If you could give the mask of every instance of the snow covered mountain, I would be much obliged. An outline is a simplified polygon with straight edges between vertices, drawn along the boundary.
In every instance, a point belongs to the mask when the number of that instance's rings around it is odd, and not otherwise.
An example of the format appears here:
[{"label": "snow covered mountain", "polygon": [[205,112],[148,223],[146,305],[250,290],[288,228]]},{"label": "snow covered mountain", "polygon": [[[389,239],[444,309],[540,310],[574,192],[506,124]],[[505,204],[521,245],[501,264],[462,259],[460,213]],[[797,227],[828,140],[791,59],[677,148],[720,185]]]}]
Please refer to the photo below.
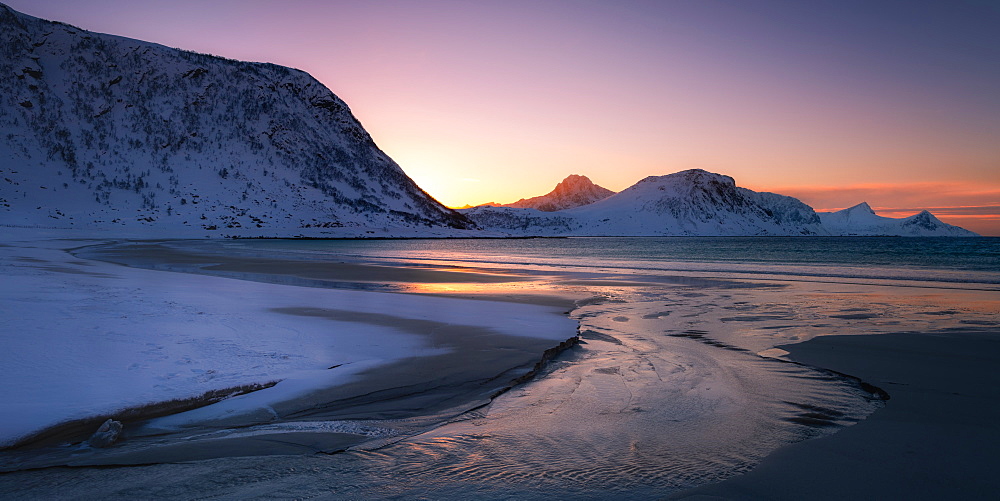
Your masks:
[{"label": "snow covered mountain", "polygon": [[939,236],[970,237],[979,235],[968,230],[942,222],[932,214],[925,210],[915,215],[904,218],[891,218],[877,215],[873,209],[865,201],[850,208],[830,213],[818,213],[824,225],[833,235],[882,236]]},{"label": "snow covered mountain", "polygon": [[648,177],[619,193],[590,204],[556,212],[546,213],[525,209],[480,207],[463,211],[468,217],[482,227],[517,235],[665,236],[686,235],[828,235],[814,210],[795,198],[769,193],[760,193],[736,186],[733,178],[697,169],[662,176]]},{"label": "snow covered mountain", "polygon": [[400,228],[410,231],[469,227],[469,222],[425,193],[376,145],[343,101],[305,72],[271,64],[242,62],[84,30],[24,15],[0,4],[0,153],[0,224],[67,228],[186,229],[208,234],[293,234],[308,228],[334,228],[346,235],[363,234],[367,228]]},{"label": "snow covered mountain", "polygon": [[588,177],[580,175],[570,175],[557,185],[553,191],[545,195],[524,199],[508,204],[501,205],[505,207],[537,209],[546,212],[550,212],[568,209],[590,204],[597,201],[602,200],[616,193],[595,184]]},{"label": "snow covered mountain", "polygon": [[745,188],[737,187],[733,178],[699,169],[693,169],[663,176],[650,176],[621,192],[600,202],[567,211],[577,217],[590,222],[588,232],[599,236],[620,233],[631,235],[808,235],[825,234],[814,210],[795,198],[769,193],[759,193]]},{"label": "snow covered mountain", "polygon": [[558,211],[544,212],[534,208],[497,207],[483,206],[460,211],[482,228],[518,236],[777,236],[815,235],[846,236],[944,236],[961,237],[978,236],[973,232],[942,222],[927,211],[906,218],[898,219],[879,216],[865,203],[835,213],[818,213],[797,199],[773,193],[757,192],[736,186],[732,177],[694,169],[663,176],[650,176],[619,193],[589,204]]},{"label": "snow covered mountain", "polygon": [[580,176],[568,176],[553,192],[502,207],[479,207],[458,212],[445,208],[417,186],[373,141],[342,100],[305,72],[271,64],[241,62],[110,35],[99,34],[21,14],[0,3],[0,117],[0,226],[19,226],[119,230],[129,234],[144,228],[158,235],[321,236],[446,236],[476,226],[513,235],[975,235],[939,221],[927,211],[901,220],[877,216],[865,205],[821,217],[795,198],[738,188],[731,177],[695,170],[647,178],[617,195]]},{"label": "snow covered mountain", "polygon": [[553,212],[544,212],[537,209],[482,205],[471,208],[457,210],[470,220],[483,229],[513,236],[556,236],[581,234],[580,231],[583,227],[583,222],[577,218],[559,211]]}]

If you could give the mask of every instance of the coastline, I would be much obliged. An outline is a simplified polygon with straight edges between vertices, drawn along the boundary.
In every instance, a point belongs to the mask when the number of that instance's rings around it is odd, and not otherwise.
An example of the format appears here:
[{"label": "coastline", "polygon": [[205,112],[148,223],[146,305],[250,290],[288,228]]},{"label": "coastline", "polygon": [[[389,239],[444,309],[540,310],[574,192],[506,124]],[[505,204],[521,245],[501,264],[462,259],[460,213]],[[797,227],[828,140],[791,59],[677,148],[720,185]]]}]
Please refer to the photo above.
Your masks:
[{"label": "coastline", "polygon": [[[886,286],[789,282],[783,285],[695,278],[565,274],[558,278],[544,272],[441,264],[401,267],[423,282],[402,282],[393,265],[342,263],[328,270],[351,269],[353,282],[331,280],[309,287],[281,285],[282,277],[303,278],[302,263],[277,263],[273,269],[240,257],[182,256],[173,251],[155,255],[177,260],[168,266],[240,268],[245,280],[143,269],[79,260],[56,250],[17,264],[53,277],[78,277],[104,284],[120,270],[199,285],[220,280],[248,289],[367,297],[354,287],[360,283],[405,285],[419,294],[382,294],[406,303],[408,297],[476,298],[463,306],[500,301],[511,307],[534,302],[556,317],[589,291],[604,290],[600,297],[577,302],[572,317],[581,323],[580,345],[553,337],[525,349],[525,363],[470,392],[468,370],[483,370],[477,351],[494,348],[500,336],[466,328],[450,332],[447,324],[403,318],[384,308],[364,311],[288,300],[278,305],[264,301],[256,307],[291,321],[391,327],[422,338],[432,351],[371,365],[355,364],[349,377],[288,399],[308,412],[300,414],[277,401],[257,402],[266,413],[198,415],[198,411],[157,420],[145,431],[177,433],[187,421],[214,424],[234,431],[180,433],[198,440],[145,450],[120,448],[115,461],[147,467],[87,471],[87,482],[80,484],[81,470],[48,469],[0,475],[0,486],[14,496],[54,495],[72,485],[88,496],[148,497],[165,490],[180,498],[191,492],[235,498],[238,494],[312,496],[331,484],[350,483],[333,494],[358,497],[375,492],[397,492],[399,496],[468,496],[495,481],[524,499],[541,498],[550,485],[560,485],[564,494],[597,499],[622,493],[692,499],[817,497],[814,485],[840,486],[843,471],[881,471],[865,478],[848,496],[869,492],[871,483],[900,473],[866,464],[900,455],[899,438],[882,445],[884,426],[858,440],[851,437],[901,402],[894,383],[908,378],[883,376],[847,362],[864,359],[878,367],[879,339],[895,338],[900,349],[913,345],[911,337],[946,344],[963,325],[985,339],[996,335],[997,323],[990,324],[996,293],[927,289],[895,298],[901,289]],[[768,444],[680,466],[660,463],[664,450],[705,445],[698,440],[719,441],[711,448],[757,436]],[[728,436],[732,420],[749,411],[750,415],[771,415],[749,436]],[[893,398],[869,417],[863,385],[852,377],[885,389]],[[808,358],[813,348],[843,337],[853,351],[819,351],[827,358]],[[638,483],[608,484],[597,473],[615,476],[615,468],[634,476]],[[525,330],[514,315],[504,311],[507,333]],[[728,466],[708,474],[698,469],[719,459]],[[261,476],[254,492],[246,490],[245,475]],[[976,315],[958,306],[987,301]],[[863,453],[883,445],[890,452],[883,458]],[[450,380],[435,372],[440,365],[455,368]],[[352,368],[333,364],[322,368],[328,375]],[[936,427],[956,422],[953,414],[943,413]],[[445,456],[455,465],[443,471],[435,464]],[[813,467],[792,480],[786,470]],[[923,367],[915,359],[900,363],[910,370]],[[399,374],[422,380],[401,386]],[[556,283],[561,292],[532,290]],[[566,459],[571,450],[595,455]],[[273,412],[289,419],[272,426]],[[513,447],[497,458],[491,454],[499,447]],[[847,331],[874,335],[825,336]],[[540,369],[542,377],[517,385]],[[334,461],[310,454],[337,453]],[[797,365],[767,358],[788,356]],[[942,370],[963,357],[956,352]],[[841,465],[840,457],[848,457],[858,464]],[[170,462],[199,459],[183,467]],[[101,464],[83,458],[74,465]],[[947,474],[951,465],[932,463]],[[983,490],[961,490],[974,498]],[[887,481],[882,494],[895,492]],[[802,453],[784,461],[789,450]],[[776,424],[785,435],[772,436]],[[994,396],[973,394],[972,401]],[[463,394],[461,404],[448,396]],[[267,391],[246,395],[251,401]]]},{"label": "coastline", "polygon": [[[201,395],[185,398],[151,402],[146,404],[121,409],[111,412],[57,423],[22,437],[9,445],[0,448],[0,452],[14,450],[36,449],[40,447],[53,446],[65,443],[75,443],[84,441],[104,422],[109,419],[117,420],[127,426],[136,423],[164,416],[185,412],[216,403],[237,396],[254,392],[274,386],[277,381],[262,383],[253,383],[239,386],[208,391]],[[4,471],[1,464],[0,471]]]},{"label": "coastline", "polygon": [[887,405],[862,421],[829,436],[792,444],[773,453],[752,471],[727,480],[671,495],[668,499],[700,500],[719,499],[992,499],[996,496],[995,454],[1000,446],[1000,376],[995,369],[1000,363],[1000,328],[987,330],[954,330],[937,332],[884,334],[868,336],[827,336],[784,347],[792,359],[810,365],[845,372],[885,389],[892,396]]},{"label": "coastline", "polygon": [[[6,241],[0,251],[8,285],[0,295],[0,308],[11,313],[20,307],[19,319],[2,340],[9,352],[22,352],[23,359],[3,370],[8,385],[4,418],[8,449],[4,469],[65,464],[132,464],[245,454],[271,454],[336,449],[368,440],[364,434],[317,441],[306,428],[285,438],[302,446],[289,448],[255,438],[256,443],[205,450],[204,445],[144,450],[130,446],[167,434],[190,438],[209,426],[251,427],[276,422],[306,422],[357,418],[411,420],[390,432],[405,435],[478,406],[535,370],[548,351],[576,337],[576,323],[563,315],[570,298],[533,303],[505,296],[503,303],[421,295],[307,288],[185,273],[146,270],[82,259],[64,252],[74,241]],[[494,283],[518,279],[499,275],[344,264],[340,269],[375,282],[392,278],[431,283]],[[54,441],[82,441],[107,417],[126,421],[125,447],[88,455],[71,448],[34,460],[29,452]],[[95,372],[80,360],[49,375],[43,366],[67,365],[75,350],[121,350],[123,340],[126,352],[96,363]],[[130,392],[105,403],[87,401],[85,396],[114,386],[137,371],[147,373],[123,389]],[[24,337],[44,333],[56,344],[25,352],[15,330]],[[166,382],[184,379],[166,392],[155,391]],[[54,388],[44,382],[68,373]],[[515,314],[514,322],[497,322],[497,317]],[[27,309],[18,305],[37,302],[44,294],[45,302]],[[234,396],[233,387],[258,390]],[[147,331],[132,340],[124,332]],[[74,343],[60,347],[63,336]]]}]

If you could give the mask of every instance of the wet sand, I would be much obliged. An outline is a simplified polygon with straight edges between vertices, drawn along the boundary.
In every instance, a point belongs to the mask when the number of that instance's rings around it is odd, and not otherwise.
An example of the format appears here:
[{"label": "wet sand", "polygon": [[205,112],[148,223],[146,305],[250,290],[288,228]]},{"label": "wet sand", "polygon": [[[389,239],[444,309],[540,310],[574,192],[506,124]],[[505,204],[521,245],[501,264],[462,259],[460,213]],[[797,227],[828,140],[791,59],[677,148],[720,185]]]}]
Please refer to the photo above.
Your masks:
[{"label": "wet sand", "polygon": [[498,269],[465,269],[457,267],[423,266],[418,265],[402,266],[331,260],[300,260],[240,255],[205,254],[157,242],[138,242],[125,245],[118,243],[111,246],[90,246],[76,250],[75,254],[105,261],[142,268],[193,271],[208,274],[245,276],[257,279],[268,276],[281,275],[334,283],[348,283],[352,282],[375,283],[493,283],[515,282],[530,280],[529,276]]},{"label": "wet sand", "polygon": [[[151,403],[143,406],[128,408],[113,413],[94,416],[62,423],[26,436],[5,449],[16,449],[29,450],[57,445],[68,442],[72,443],[84,441],[103,423],[109,419],[117,420],[127,427],[158,417],[176,414],[210,405],[229,398],[265,389],[274,386],[277,382],[273,381],[261,384],[251,384],[209,391],[199,396]],[[6,465],[0,465],[0,471],[4,470]]]},{"label": "wet sand", "polygon": [[1000,330],[967,330],[920,333],[905,333],[868,336],[828,336],[785,347],[793,360],[850,374],[886,390],[891,398],[887,405],[863,421],[829,436],[790,445],[772,454],[750,473],[719,483],[680,493],[670,499],[762,499],[785,500],[816,499],[995,499],[1000,485],[996,473],[1000,434]]},{"label": "wet sand", "polygon": [[545,274],[502,268],[435,265],[407,263],[363,262],[346,258],[341,260],[329,259],[302,260],[199,252],[196,248],[184,248],[165,242],[146,241],[142,242],[115,242],[108,244],[87,246],[71,251],[76,256],[140,268],[202,274],[262,282],[298,286],[388,292],[428,294],[451,297],[552,306],[568,312],[576,303],[589,297],[585,292],[570,292],[563,288],[554,288],[544,284],[552,278]]},{"label": "wet sand", "polygon": [[[425,320],[393,315],[391,311],[376,313],[316,307],[272,307],[270,314],[389,328],[400,333],[418,336],[434,353],[408,357],[357,372],[344,382],[278,402],[269,401],[255,409],[203,417],[198,408],[216,404],[231,393],[247,393],[224,390],[176,402],[154,403],[102,416],[56,425],[2,453],[0,469],[10,470],[56,466],[124,465],[163,463],[226,457],[292,454],[331,453],[369,442],[412,435],[488,403],[492,398],[534,374],[555,352],[572,345],[576,329],[566,329],[565,338],[553,339],[553,332],[525,332],[515,336],[490,327]],[[532,279],[518,274],[452,269],[303,261],[191,254],[154,243],[137,243],[101,256],[137,268],[168,269],[214,275],[222,271],[255,281],[284,283],[283,277],[318,277],[328,285],[356,282],[430,284],[502,284]],[[575,294],[449,294],[453,296],[547,306],[551,315],[561,317],[573,307]],[[72,446],[45,450],[46,446],[84,441],[99,424],[109,417],[127,422],[120,443],[111,449],[82,451]],[[332,432],[314,423],[337,422],[347,420],[382,423],[378,437],[362,432]],[[267,428],[273,423],[301,423],[301,429]],[[246,430],[254,427],[254,433],[216,433],[212,430]],[[468,301],[454,301],[447,306],[466,309]],[[249,388],[264,393],[275,383]],[[326,369],[333,372],[346,370],[335,365]],[[503,311],[501,304],[483,311]]]},{"label": "wet sand", "polygon": [[[534,374],[548,351],[571,346],[572,338],[564,344],[543,338],[510,336],[489,329],[396,317],[386,314],[370,314],[330,309],[290,308],[278,312],[284,314],[390,326],[408,333],[425,337],[431,345],[445,352],[438,355],[411,357],[363,371],[350,381],[259,408],[255,411],[207,419],[195,417],[188,431],[172,432],[173,438],[164,444],[164,431],[159,422],[137,423],[124,437],[123,446],[90,455],[77,455],[61,463],[71,466],[153,464],[227,457],[333,453],[370,442],[373,438],[360,433],[324,433],[305,430],[291,433],[281,427],[269,433],[266,425],[361,420],[379,425],[386,432],[378,438],[405,437],[432,427],[490,402],[492,398]],[[264,429],[247,437],[235,432],[232,436],[204,435],[210,429],[247,429],[264,425]],[[184,419],[184,413],[171,417]],[[43,464],[54,464],[50,458]]]},{"label": "wet sand", "polygon": [[[134,469],[64,469],[18,472],[0,478],[0,484],[16,497],[46,496],[70,489],[89,497],[337,498],[487,498],[543,499],[562,496],[589,499],[628,496],[647,498],[684,486],[721,479],[740,471],[778,445],[844,428],[867,414],[871,403],[852,381],[764,357],[729,343],[707,343],[708,336],[681,335],[708,310],[719,308],[719,315],[731,315],[732,293],[765,300],[774,287],[754,288],[745,284],[700,281],[698,286],[618,280],[597,282],[608,293],[601,300],[584,302],[573,314],[586,325],[582,342],[557,357],[538,379],[495,398],[486,390],[509,387],[514,370],[490,381],[477,381],[472,373],[497,355],[496,336],[474,332],[469,340],[441,325],[417,322],[403,327],[458,348],[438,357],[419,357],[369,371],[354,383],[331,388],[293,403],[303,411],[276,408],[288,424],[363,419],[368,426],[394,428],[399,433],[373,437],[357,433],[316,433],[264,428],[260,434],[242,436],[242,427],[266,424],[267,414],[214,424],[238,430],[235,434],[189,442],[175,439],[164,445],[136,449],[134,436],[97,461],[77,460],[71,464],[138,464]],[[289,308],[280,313],[321,319],[397,323],[403,319],[320,308]],[[634,302],[651,287],[657,289],[654,302]],[[802,420],[803,414],[827,410],[826,419]],[[499,347],[503,356],[518,356],[516,348]],[[458,393],[465,407],[455,407],[450,395]]]},{"label": "wet sand", "polygon": [[[539,338],[507,336],[487,329],[395,318],[390,315],[369,315],[331,310],[297,309],[282,313],[360,322],[387,323],[412,333],[428,337],[431,343],[448,351],[438,355],[407,358],[361,372],[351,381],[237,415],[206,419],[195,417],[188,430],[164,432],[161,422],[135,423],[124,436],[121,446],[89,455],[76,454],[71,457],[48,456],[40,464],[77,466],[154,464],[228,457],[326,453],[330,454],[372,442],[374,438],[364,433],[311,431],[314,423],[360,420],[379,427],[381,431],[371,447],[380,446],[382,438],[399,439],[417,433],[489,403],[492,398],[533,375],[550,351],[557,352],[572,345],[572,339],[562,343]],[[255,430],[252,435],[210,433],[214,430]],[[293,431],[296,423],[306,423],[301,430]],[[183,413],[171,417],[184,419]]]},{"label": "wet sand", "polygon": [[[0,477],[0,487],[22,497],[47,496],[78,487],[83,496],[189,497],[193,494],[226,498],[273,497],[465,496],[547,498],[572,491],[584,498],[622,497],[621,491],[593,489],[606,477],[665,472],[664,458],[683,442],[694,448],[733,429],[727,420],[712,433],[665,434],[657,416],[675,411],[676,402],[688,397],[694,410],[716,400],[728,408],[735,396],[765,403],[774,396],[771,388],[759,385],[761,373],[797,372],[796,379],[825,388],[831,383],[844,384],[844,378],[821,379],[813,370],[755,355],[768,350],[804,364],[855,376],[886,391],[891,398],[882,409],[851,426],[801,423],[816,413],[796,399],[774,404],[787,406],[785,425],[805,436],[826,435],[778,449],[747,474],[672,495],[680,499],[891,499],[989,498],[1000,486],[992,472],[992,453],[999,449],[997,395],[998,330],[987,311],[996,305],[995,292],[965,296],[963,291],[907,291],[927,296],[899,296],[891,286],[738,284],[682,276],[675,280],[567,279],[563,285],[576,291],[604,289],[601,300],[579,302],[581,320],[598,328],[582,333],[586,344],[569,351],[534,384],[522,386],[481,411],[468,412],[455,425],[370,453],[365,449],[323,458],[302,452],[347,450],[372,438],[358,433],[260,435],[219,440],[214,448],[159,449],[156,456],[132,455],[130,463],[163,462],[163,458],[222,458],[191,464],[160,464],[141,468],[23,472]],[[286,420],[307,422],[371,416],[414,426],[401,431],[409,433],[485,403],[506,378],[529,373],[528,362],[494,380],[475,379],[498,339],[485,332],[458,334],[441,325],[403,323],[389,315],[366,316],[343,310],[287,308],[281,314],[398,325],[453,350],[428,364],[433,357],[406,359],[391,367],[370,371],[354,383],[311,396],[280,412]],[[568,309],[574,294],[529,291],[538,277],[529,273],[402,267],[417,284],[473,284],[473,288],[418,289],[446,295],[531,302],[540,297]],[[234,273],[262,281],[311,280],[311,270],[296,260],[270,268],[255,260],[185,255],[161,247],[144,249],[176,267],[195,266],[208,273]],[[327,284],[402,282],[393,267],[336,262],[325,269]],[[743,471],[740,457],[729,470],[707,473],[695,467],[676,476],[695,486]],[[668,376],[690,379],[691,394],[678,393],[663,401],[661,385]],[[752,370],[735,381],[745,385],[739,392],[718,394],[724,372]],[[574,471],[561,462],[572,449],[586,453],[589,446],[596,455],[573,458],[593,470]],[[630,302],[641,289],[656,289],[655,301],[636,310]],[[668,494],[671,481],[656,480],[634,492]],[[627,340],[622,333],[666,336],[654,341],[671,349],[652,349],[652,338]],[[292,455],[278,459],[238,457],[254,450]],[[959,306],[983,300],[987,314],[972,315]],[[678,432],[702,424],[669,414]],[[650,464],[626,466],[609,452]],[[515,347],[504,353],[522,361],[538,345],[521,354]],[[435,372],[443,364],[456,367],[455,378]],[[705,356],[701,373],[688,364]],[[845,331],[878,335],[825,336]],[[774,343],[820,336],[799,344]],[[931,327],[965,325],[969,328],[944,330]],[[255,424],[251,421],[218,423],[227,426]],[[499,490],[477,490],[481,485],[504,486]],[[503,418],[528,410],[527,418]],[[663,455],[650,448],[661,441]],[[707,453],[704,465],[719,460]],[[589,349],[592,360],[580,358]]]},{"label": "wet sand", "polygon": [[[926,334],[891,334],[872,336],[831,336],[785,347],[796,360],[858,375],[890,391],[891,401],[867,419],[827,436],[793,444],[771,454],[749,473],[672,495],[669,499],[713,500],[718,499],[776,500],[821,499],[994,499],[997,487],[994,457],[1000,443],[998,408],[997,332],[959,331]],[[365,456],[338,455],[325,458],[305,455],[288,444],[266,444],[266,436],[260,443],[292,455],[265,459],[232,457],[191,463],[163,464],[122,469],[53,469],[0,475],[0,487],[12,499],[36,499],[40,497],[75,497],[188,498],[197,495],[223,499],[246,499],[316,497],[327,499],[359,498],[368,496],[441,498],[442,493],[471,496],[474,491],[448,490],[462,484],[444,470],[435,491],[406,491],[415,464],[393,456],[400,451],[392,448]],[[440,450],[431,449],[418,456],[420,466],[445,468],[448,452],[476,446],[461,436],[451,438],[439,437]],[[377,477],[363,468],[373,459],[392,462],[401,474],[395,478]],[[605,497],[585,490],[582,499],[622,498],[620,493],[609,491]],[[539,490],[523,499],[546,499],[557,495],[552,490]],[[518,457],[499,456],[513,465],[521,461]],[[220,444],[219,454],[230,452]],[[364,485],[379,485],[374,491]],[[423,449],[435,442],[424,441]]]}]

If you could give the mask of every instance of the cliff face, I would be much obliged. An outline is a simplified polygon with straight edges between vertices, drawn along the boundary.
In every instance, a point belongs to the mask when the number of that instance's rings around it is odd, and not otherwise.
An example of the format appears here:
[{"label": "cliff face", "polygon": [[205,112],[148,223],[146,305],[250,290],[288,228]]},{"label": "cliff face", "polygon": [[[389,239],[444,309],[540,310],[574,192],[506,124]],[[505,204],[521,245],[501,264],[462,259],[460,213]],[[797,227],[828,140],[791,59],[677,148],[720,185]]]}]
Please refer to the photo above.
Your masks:
[{"label": "cliff face", "polygon": [[240,228],[291,229],[314,227],[397,227],[410,228],[467,227],[468,221],[427,195],[376,145],[343,101],[305,72],[270,64],[241,62],[88,31],[23,15],[0,4],[0,153],[0,224],[65,227],[186,228],[237,233]]}]

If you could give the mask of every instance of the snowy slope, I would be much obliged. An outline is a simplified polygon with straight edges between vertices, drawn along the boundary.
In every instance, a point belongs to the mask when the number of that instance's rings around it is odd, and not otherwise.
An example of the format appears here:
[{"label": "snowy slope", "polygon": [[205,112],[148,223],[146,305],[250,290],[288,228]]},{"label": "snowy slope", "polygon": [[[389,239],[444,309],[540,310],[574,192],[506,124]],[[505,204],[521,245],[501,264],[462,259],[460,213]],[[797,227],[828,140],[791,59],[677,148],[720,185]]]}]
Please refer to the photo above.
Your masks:
[{"label": "snowy slope", "polygon": [[543,214],[520,209],[482,207],[462,212],[483,228],[519,235],[664,236],[691,235],[827,235],[815,211],[795,198],[769,193],[760,193],[736,186],[731,177],[694,169],[663,176],[648,177],[619,193],[590,204],[566,210]]},{"label": "snowy slope", "polygon": [[241,62],[88,31],[23,15],[0,4],[0,153],[0,225],[72,228],[115,228],[192,229],[207,234],[265,234],[310,228],[400,228],[404,229],[466,227],[468,222],[427,195],[376,145],[342,100],[305,72],[270,64]]},{"label": "snowy slope", "polygon": [[596,235],[624,234],[629,235],[807,235],[824,234],[819,218],[811,208],[794,198],[770,193],[760,193],[736,186],[733,178],[697,169],[692,169],[668,175],[648,177],[614,196],[590,205],[565,211],[587,222],[585,232]]},{"label": "snowy slope", "polygon": [[557,185],[553,191],[545,195],[524,199],[508,204],[501,205],[505,207],[537,209],[541,211],[550,212],[568,209],[590,204],[597,201],[602,200],[614,194],[614,192],[593,183],[588,177],[580,175],[570,175]]},{"label": "snowy slope", "polygon": [[833,235],[886,236],[939,236],[966,237],[979,236],[975,233],[941,221],[929,212],[925,210],[915,215],[904,218],[894,218],[879,216],[865,201],[860,204],[840,211],[829,213],[818,213],[824,225]]},{"label": "snowy slope", "polygon": [[457,210],[481,228],[514,236],[554,236],[570,234],[575,234],[581,227],[580,221],[576,218],[560,211],[554,212],[545,212],[532,208],[497,207],[484,205],[468,209]]}]

